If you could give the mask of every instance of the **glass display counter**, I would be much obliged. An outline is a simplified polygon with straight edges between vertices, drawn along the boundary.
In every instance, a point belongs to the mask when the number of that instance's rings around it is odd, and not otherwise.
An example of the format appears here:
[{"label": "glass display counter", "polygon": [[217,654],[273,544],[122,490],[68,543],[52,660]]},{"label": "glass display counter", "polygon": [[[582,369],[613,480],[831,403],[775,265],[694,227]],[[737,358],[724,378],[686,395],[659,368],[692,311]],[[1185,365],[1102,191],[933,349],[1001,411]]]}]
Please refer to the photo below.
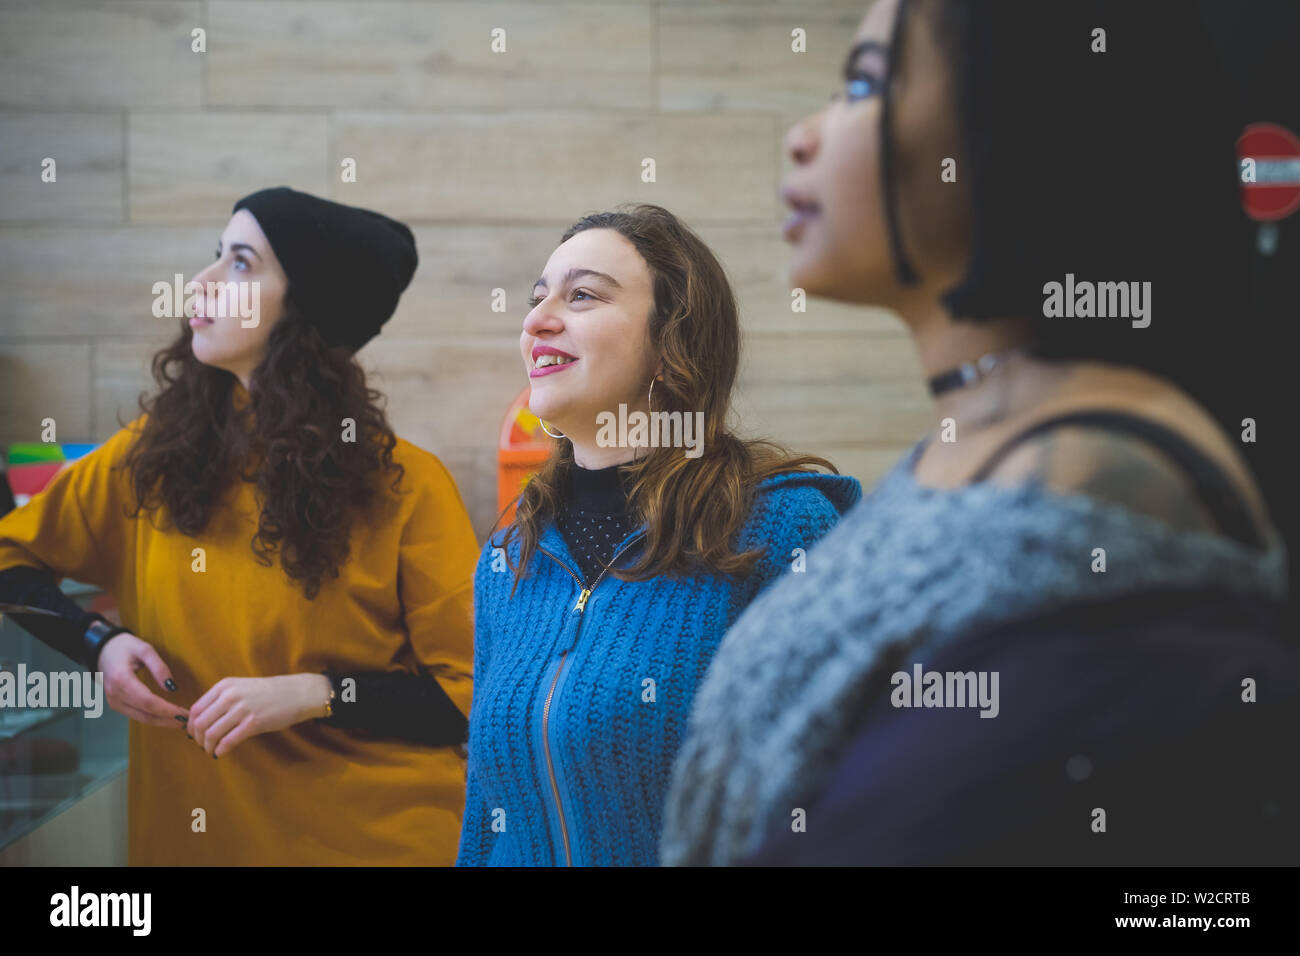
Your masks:
[{"label": "glass display counter", "polygon": [[[108,708],[101,691],[98,716],[89,716],[84,707],[58,706],[0,706],[0,849],[7,847],[126,771],[127,762],[128,718]],[[19,673],[77,674],[79,681],[84,669],[28,634],[12,620],[0,614],[0,671],[8,671],[16,685]],[[103,594],[97,589],[64,580],[61,588],[87,609]]]}]

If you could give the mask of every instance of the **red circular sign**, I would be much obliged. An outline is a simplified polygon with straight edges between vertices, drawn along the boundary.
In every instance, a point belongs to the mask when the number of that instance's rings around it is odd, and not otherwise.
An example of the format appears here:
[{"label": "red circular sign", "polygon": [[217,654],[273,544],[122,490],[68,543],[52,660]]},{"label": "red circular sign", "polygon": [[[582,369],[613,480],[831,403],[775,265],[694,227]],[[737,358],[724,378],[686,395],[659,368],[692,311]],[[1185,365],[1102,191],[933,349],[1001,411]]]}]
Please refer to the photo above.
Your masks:
[{"label": "red circular sign", "polygon": [[[1273,221],[1283,219],[1300,207],[1300,139],[1284,127],[1270,123],[1255,123],[1246,126],[1237,142],[1238,176],[1242,189],[1242,204],[1248,216],[1257,221]],[[1248,169],[1245,159],[1253,160],[1253,168]]]}]

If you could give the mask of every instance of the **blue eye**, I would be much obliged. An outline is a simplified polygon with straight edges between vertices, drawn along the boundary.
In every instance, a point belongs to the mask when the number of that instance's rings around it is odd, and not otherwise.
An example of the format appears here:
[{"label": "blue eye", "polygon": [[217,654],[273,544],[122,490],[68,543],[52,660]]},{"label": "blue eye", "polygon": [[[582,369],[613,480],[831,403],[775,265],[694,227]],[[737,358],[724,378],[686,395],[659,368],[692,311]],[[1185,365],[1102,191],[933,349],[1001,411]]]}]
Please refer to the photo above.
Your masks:
[{"label": "blue eye", "polygon": [[592,296],[586,290],[578,289],[573,292],[573,296],[582,295],[589,298]]},{"label": "blue eye", "polygon": [[862,99],[874,94],[876,90],[874,81],[866,77],[858,76],[846,81],[847,99],[851,101]]}]

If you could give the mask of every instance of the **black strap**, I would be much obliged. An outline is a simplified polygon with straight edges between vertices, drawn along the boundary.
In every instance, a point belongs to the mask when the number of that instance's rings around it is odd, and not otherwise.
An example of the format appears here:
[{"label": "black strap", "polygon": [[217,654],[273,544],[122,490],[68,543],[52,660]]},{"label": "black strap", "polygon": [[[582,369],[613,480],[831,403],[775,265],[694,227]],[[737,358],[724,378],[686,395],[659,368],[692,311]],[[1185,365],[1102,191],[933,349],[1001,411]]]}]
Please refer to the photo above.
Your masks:
[{"label": "black strap", "polygon": [[1261,549],[1267,544],[1236,488],[1219,467],[1179,433],[1148,419],[1114,410],[1083,410],[1065,413],[1043,420],[1006,440],[977,471],[971,482],[984,481],[1013,448],[1028,439],[1047,430],[1065,425],[1093,425],[1133,434],[1155,445],[1177,464],[1190,478],[1197,493],[1224,534],[1250,547]]}]

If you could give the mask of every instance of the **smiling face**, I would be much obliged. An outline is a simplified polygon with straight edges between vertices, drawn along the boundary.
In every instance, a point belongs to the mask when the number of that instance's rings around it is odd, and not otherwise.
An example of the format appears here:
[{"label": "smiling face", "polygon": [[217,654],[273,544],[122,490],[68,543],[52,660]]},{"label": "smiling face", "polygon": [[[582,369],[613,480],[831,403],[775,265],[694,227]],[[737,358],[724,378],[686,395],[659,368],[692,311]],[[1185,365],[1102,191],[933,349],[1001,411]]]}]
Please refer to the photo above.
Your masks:
[{"label": "smiling face", "polygon": [[[829,105],[795,124],[785,135],[785,148],[795,168],[783,180],[782,193],[792,211],[783,233],[795,249],[789,275],[791,285],[812,294],[845,301],[905,308],[919,298],[932,302],[962,276],[969,242],[967,183],[962,174],[956,111],[948,79],[951,70],[931,31],[932,4],[911,3],[902,45],[901,68],[891,78],[891,116],[894,184],[903,246],[921,277],[921,285],[908,289],[897,282],[887,228],[881,176],[880,95],[889,67],[887,57],[899,0],[876,0],[860,24],[845,65],[844,87]],[[941,181],[944,159],[957,159],[957,182]]]},{"label": "smiling face", "polygon": [[[232,216],[218,243],[216,260],[189,280],[202,284],[202,292],[195,291],[195,314],[188,320],[193,332],[191,347],[199,362],[229,371],[247,385],[249,376],[264,355],[271,330],[282,317],[288,280],[257,220],[247,209],[241,209]],[[256,303],[255,322],[244,318],[248,305]],[[257,295],[253,296],[251,283],[257,283]]]},{"label": "smiling face", "polygon": [[655,363],[649,337],[649,318],[654,304],[650,270],[634,245],[614,229],[594,228],[578,232],[554,251],[534,288],[531,311],[525,316],[520,341],[521,353],[531,386],[529,409],[578,444],[594,444],[597,415],[603,411],[616,413],[621,402],[631,411],[646,407],[646,395]]}]

